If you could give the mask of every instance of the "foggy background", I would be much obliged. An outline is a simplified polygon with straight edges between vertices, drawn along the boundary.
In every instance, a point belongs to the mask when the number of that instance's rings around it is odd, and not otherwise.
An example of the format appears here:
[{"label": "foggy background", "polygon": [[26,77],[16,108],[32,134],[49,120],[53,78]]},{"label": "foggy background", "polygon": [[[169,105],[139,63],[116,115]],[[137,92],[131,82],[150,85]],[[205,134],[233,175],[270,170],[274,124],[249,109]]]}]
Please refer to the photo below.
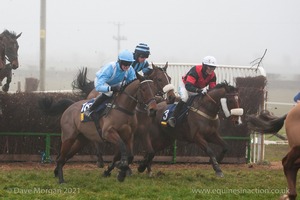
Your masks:
[{"label": "foggy background", "polygon": [[[127,39],[121,41],[121,49],[127,49],[134,51],[135,46],[140,42],[146,43],[150,46],[151,54],[148,61],[153,62],[176,62],[201,63],[203,57],[207,55],[215,56],[219,64],[228,65],[250,65],[250,62],[263,55],[266,48],[267,52],[262,65],[268,73],[293,74],[300,74],[300,11],[300,1],[296,0],[227,0],[212,0],[208,1],[194,0],[153,0],[149,1],[131,0],[51,0],[46,2],[47,6],[46,17],[46,69],[63,70],[86,66],[92,68],[99,68],[105,63],[116,60],[117,54],[117,40],[112,38],[117,36],[118,24],[120,24],[120,36]],[[40,0],[1,0],[0,29],[7,29],[18,33],[23,32],[22,36],[18,39],[20,48],[19,55],[20,68],[39,70]]]}]

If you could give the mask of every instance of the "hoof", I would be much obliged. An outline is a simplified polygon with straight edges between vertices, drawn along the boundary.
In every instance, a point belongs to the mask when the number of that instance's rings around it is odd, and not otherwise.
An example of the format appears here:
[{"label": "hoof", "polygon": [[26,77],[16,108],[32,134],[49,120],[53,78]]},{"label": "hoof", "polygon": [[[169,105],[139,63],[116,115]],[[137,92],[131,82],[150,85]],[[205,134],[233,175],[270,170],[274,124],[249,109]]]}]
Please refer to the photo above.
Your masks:
[{"label": "hoof", "polygon": [[126,176],[131,176],[133,173],[131,169],[129,167],[126,171]]},{"label": "hoof", "polygon": [[103,177],[107,177],[111,176],[111,173],[107,171],[105,171],[104,170]]},{"label": "hoof", "polygon": [[102,162],[97,162],[96,164],[98,168],[104,168],[104,163]]},{"label": "hoof", "polygon": [[126,173],[127,169],[126,171],[122,170],[120,171],[119,172],[117,178],[119,182],[123,182],[124,181],[126,176]]},{"label": "hoof", "polygon": [[220,178],[224,177],[224,175],[222,171],[218,172],[216,172],[216,176],[218,177],[222,177]]},{"label": "hoof", "polygon": [[140,165],[138,168],[138,172],[142,173],[143,172],[145,171],[146,167],[145,165]]}]

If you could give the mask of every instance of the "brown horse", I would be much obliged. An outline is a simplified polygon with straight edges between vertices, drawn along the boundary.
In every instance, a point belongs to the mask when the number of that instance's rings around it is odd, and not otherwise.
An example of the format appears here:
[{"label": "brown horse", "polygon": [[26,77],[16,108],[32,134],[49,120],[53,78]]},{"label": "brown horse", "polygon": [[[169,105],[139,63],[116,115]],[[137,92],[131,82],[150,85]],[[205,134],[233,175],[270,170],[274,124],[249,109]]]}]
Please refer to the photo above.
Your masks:
[{"label": "brown horse", "polygon": [[[204,96],[198,95],[192,97],[187,106],[181,116],[175,128],[172,128],[167,125],[162,125],[162,120],[167,121],[169,112],[168,105],[164,102],[157,104],[157,113],[155,118],[148,129],[150,129],[151,134],[147,144],[151,144],[153,150],[146,152],[144,159],[138,168],[139,172],[143,172],[147,167],[148,173],[151,173],[151,163],[155,153],[173,144],[175,139],[197,144],[210,158],[210,161],[216,173],[216,175],[222,177],[223,173],[219,166],[219,163],[223,158],[227,150],[227,145],[218,133],[220,122],[217,114],[222,110],[226,113],[226,116],[236,123],[239,118],[238,116],[242,115],[243,110],[239,108],[238,89],[230,85],[225,82],[218,85]],[[212,149],[209,147],[208,142],[209,142],[222,146],[222,152],[216,157]]]},{"label": "brown horse", "polygon": [[[153,90],[156,95],[156,101],[159,102],[164,100],[168,103],[173,103],[176,98],[174,91],[174,87],[171,83],[171,77],[167,73],[168,61],[163,68],[158,67],[152,63],[152,70],[150,74],[146,78],[154,81],[154,86]],[[138,126],[135,135],[138,141],[142,143],[144,148],[148,152],[154,152],[153,148],[149,142],[150,140],[149,131],[148,127],[149,127],[152,121],[151,117],[148,116],[147,110],[145,106],[141,104],[137,104],[136,111],[138,122]],[[87,68],[80,70],[72,84],[73,88],[73,91],[77,91],[77,95],[83,98],[87,98],[87,99],[96,97],[99,93],[94,89],[94,83],[87,79]],[[96,143],[97,155],[97,165],[102,168],[104,164],[103,162],[102,153],[99,146],[101,144]],[[105,172],[106,176],[110,174],[114,167],[112,164]]]},{"label": "brown horse", "polygon": [[282,163],[288,186],[289,190],[288,197],[292,200],[296,199],[297,194],[296,189],[296,183],[297,173],[300,167],[300,106],[299,102],[296,106],[291,109],[288,113],[281,117],[277,117],[273,115],[268,111],[261,112],[259,116],[251,115],[247,116],[247,122],[249,128],[258,132],[264,133],[270,133],[274,134],[278,132],[283,126],[285,123],[285,128],[288,142],[290,149],[286,156],[282,159]]},{"label": "brown horse", "polygon": [[[140,82],[137,78],[136,80],[127,85],[114,97],[112,106],[106,114],[99,119],[100,129],[98,132],[94,122],[81,122],[79,115],[81,111],[83,103],[87,102],[87,100],[80,101],[73,104],[66,109],[61,118],[62,136],[61,135],[62,141],[61,152],[57,159],[57,165],[54,171],[55,175],[59,177],[59,183],[63,183],[64,181],[62,169],[67,160],[73,157],[84,145],[88,140],[101,143],[103,139],[115,145],[116,149],[116,153],[113,165],[117,166],[120,170],[118,177],[118,181],[124,181],[126,176],[126,172],[129,168],[129,164],[133,158],[133,154],[132,150],[133,146],[133,133],[135,132],[137,125],[137,119],[134,111],[137,104],[139,103],[146,104],[149,111],[156,108],[156,102],[154,101],[154,93],[152,92],[153,82],[148,80]],[[120,151],[120,158],[118,158],[118,154]],[[116,163],[117,159],[121,162]]]},{"label": "brown horse", "polygon": [[[17,40],[21,35],[23,33],[21,33],[17,35],[13,32],[11,32],[7,30],[4,30],[0,35],[0,41],[2,48],[4,48],[4,58],[2,53],[1,55],[1,62],[4,63],[4,67],[0,68],[0,85],[2,85],[2,82],[5,77],[6,79],[6,83],[2,88],[3,91],[6,92],[9,90],[9,85],[12,79],[12,69],[16,69],[19,67],[18,56],[18,52],[19,46]],[[10,64],[6,64],[6,60],[8,60]],[[7,58],[5,58],[6,55]]]}]

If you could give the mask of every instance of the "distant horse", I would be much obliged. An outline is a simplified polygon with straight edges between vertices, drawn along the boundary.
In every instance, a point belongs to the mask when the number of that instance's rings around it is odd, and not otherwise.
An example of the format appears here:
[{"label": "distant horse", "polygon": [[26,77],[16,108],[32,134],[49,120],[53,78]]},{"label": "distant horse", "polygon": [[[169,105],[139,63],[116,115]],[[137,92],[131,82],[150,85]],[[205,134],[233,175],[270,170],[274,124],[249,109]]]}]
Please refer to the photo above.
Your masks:
[{"label": "distant horse", "polygon": [[131,163],[133,159],[133,134],[137,126],[137,119],[134,111],[137,104],[139,103],[146,104],[149,111],[156,108],[156,104],[154,98],[154,93],[152,92],[153,82],[148,80],[140,82],[137,78],[136,80],[125,86],[120,92],[115,95],[111,108],[105,115],[99,119],[100,130],[96,128],[94,122],[81,122],[79,115],[81,111],[83,103],[87,102],[87,100],[80,101],[73,104],[66,109],[61,118],[62,137],[62,142],[61,151],[57,159],[57,164],[54,173],[59,179],[59,183],[63,183],[64,181],[62,169],[67,160],[73,157],[84,145],[88,140],[101,143],[103,139],[115,145],[116,149],[116,153],[112,165],[117,166],[120,170],[118,177],[118,181],[123,182],[126,176],[126,172],[129,168],[129,163]]},{"label": "distant horse", "polygon": [[[153,150],[147,152],[138,168],[138,172],[142,172],[147,168],[149,175],[151,172],[151,163],[155,153],[172,145],[175,139],[197,144],[210,158],[211,165],[215,171],[217,176],[222,177],[223,173],[219,166],[218,162],[222,161],[227,150],[227,145],[224,140],[220,137],[219,132],[220,120],[219,122],[218,113],[222,110],[224,112],[226,117],[230,118],[232,122],[237,123],[240,115],[242,115],[243,111],[239,106],[238,89],[225,82],[223,82],[211,90],[204,96],[198,95],[190,97],[189,104],[186,108],[186,112],[181,114],[182,119],[179,119],[175,128],[172,128],[167,125],[162,125],[162,120],[167,121],[169,112],[168,105],[164,102],[157,104],[157,110],[156,117],[148,128],[150,131],[150,137],[147,144],[151,144]],[[222,148],[220,155],[216,156],[213,151],[208,145],[208,142],[220,145]]]},{"label": "distant horse", "polygon": [[[156,95],[157,103],[164,100],[168,103],[173,103],[177,97],[174,92],[174,87],[171,83],[171,77],[167,73],[168,61],[163,68],[158,67],[152,63],[152,70],[150,74],[146,78],[154,81],[154,86],[153,90]],[[143,146],[147,152],[153,152],[152,146],[149,143],[150,139],[148,126],[151,124],[152,118],[148,117],[147,109],[144,105],[138,104],[136,108],[137,117],[138,121],[138,125],[137,130],[135,135],[138,140],[143,144]],[[72,84],[73,88],[73,91],[77,92],[76,94],[82,98],[87,98],[87,99],[95,97],[100,94],[94,89],[94,82],[87,79],[87,68],[80,70]],[[97,152],[97,158],[98,156],[97,165],[102,168],[104,164],[103,162],[102,153],[99,146],[96,146]],[[109,175],[112,170],[114,166],[109,166],[105,173]]]},{"label": "distant horse", "polygon": [[285,122],[285,128],[288,142],[290,149],[286,156],[282,159],[282,163],[284,171],[288,185],[289,191],[288,195],[289,199],[294,200],[297,196],[296,187],[296,183],[297,173],[300,167],[300,106],[299,102],[296,106],[291,109],[288,113],[281,117],[277,117],[273,115],[268,111],[262,111],[259,116],[252,115],[248,115],[246,119],[248,124],[249,128],[258,132],[265,133],[263,134],[270,133],[275,134],[282,128]]},{"label": "distant horse", "polygon": [[[1,54],[1,62],[4,63],[4,67],[1,68],[1,65],[0,68],[0,85],[2,85],[2,81],[6,76],[6,82],[2,88],[3,91],[6,92],[9,90],[9,85],[12,79],[12,69],[16,69],[19,67],[18,56],[18,52],[19,46],[17,40],[21,35],[23,33],[21,33],[17,35],[13,32],[9,32],[7,29],[0,34],[0,41],[2,48],[4,48],[5,55]],[[8,60],[10,64],[6,64],[6,60]]]}]

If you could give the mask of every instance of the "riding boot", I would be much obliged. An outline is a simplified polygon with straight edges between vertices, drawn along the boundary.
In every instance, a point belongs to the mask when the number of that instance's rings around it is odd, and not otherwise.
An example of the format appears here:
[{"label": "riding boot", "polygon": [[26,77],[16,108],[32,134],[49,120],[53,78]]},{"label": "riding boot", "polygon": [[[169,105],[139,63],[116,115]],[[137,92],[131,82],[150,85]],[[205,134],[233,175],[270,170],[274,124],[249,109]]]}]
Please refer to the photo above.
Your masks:
[{"label": "riding boot", "polygon": [[174,128],[176,125],[176,121],[180,114],[184,104],[186,103],[183,101],[179,101],[174,111],[173,116],[169,118],[168,123],[170,126]]},{"label": "riding boot", "polygon": [[94,102],[89,108],[84,111],[84,114],[89,117],[99,105],[100,105],[106,100],[109,98],[107,95],[103,94],[98,96],[97,96]]}]

